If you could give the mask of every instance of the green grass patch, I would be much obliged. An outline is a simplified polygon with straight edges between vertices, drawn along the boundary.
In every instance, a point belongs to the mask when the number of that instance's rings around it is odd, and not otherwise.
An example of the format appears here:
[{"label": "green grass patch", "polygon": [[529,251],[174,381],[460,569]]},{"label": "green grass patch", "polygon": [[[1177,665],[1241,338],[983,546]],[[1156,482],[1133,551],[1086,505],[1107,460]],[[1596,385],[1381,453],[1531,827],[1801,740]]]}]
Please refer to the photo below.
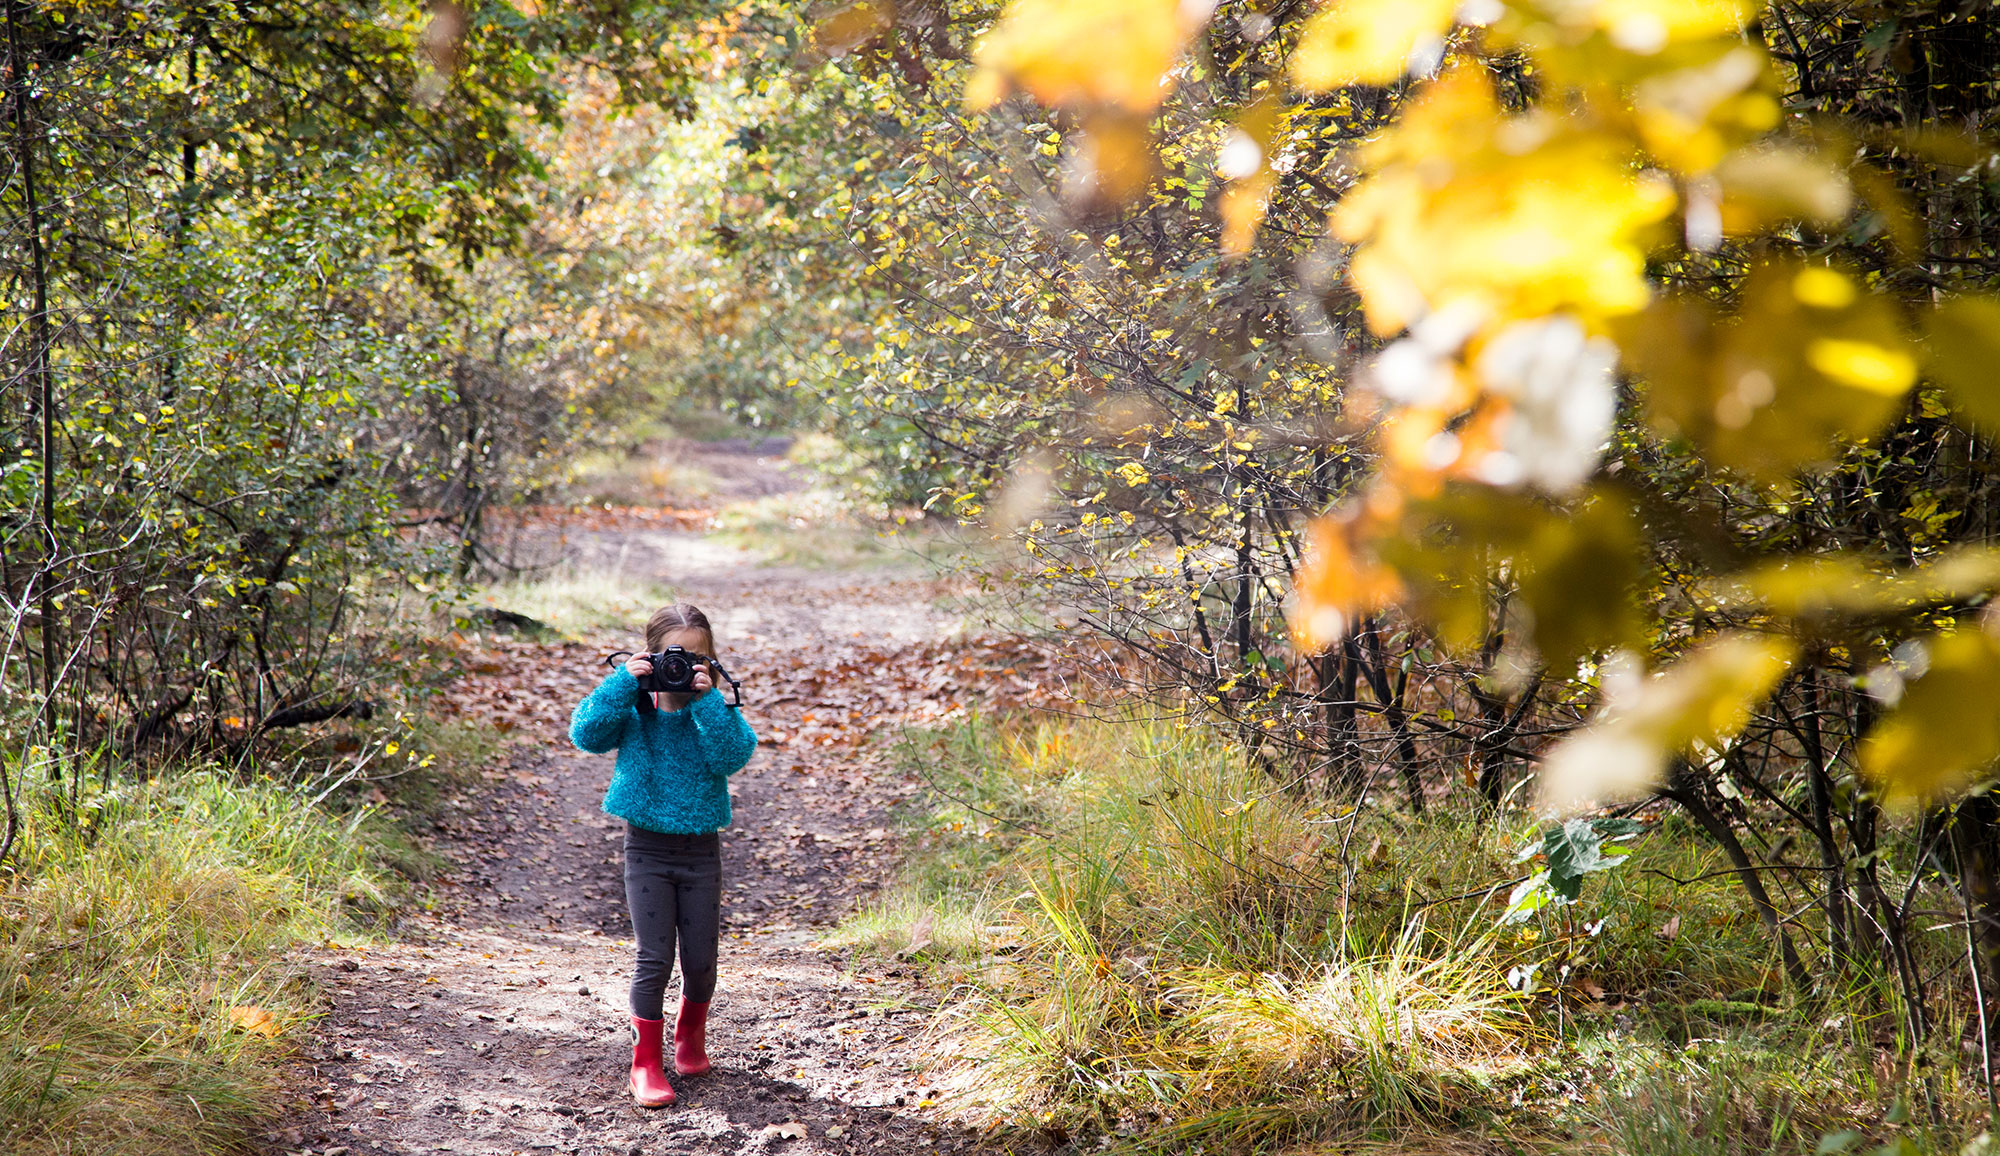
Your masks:
[{"label": "green grass patch", "polygon": [[643,622],[654,610],[675,600],[672,588],[655,581],[625,573],[563,566],[546,573],[530,575],[476,587],[466,599],[471,607],[489,607],[525,615],[566,636],[581,636],[608,629],[630,630],[633,621]]},{"label": "green grass patch", "polygon": [[18,843],[0,875],[0,1151],[11,1153],[204,1153],[242,1150],[248,1131],[276,1107],[278,1061],[290,1051],[289,1038],[317,1015],[309,988],[281,958],[294,945],[354,939],[368,916],[390,903],[394,884],[372,854],[367,810],[340,814],[318,805],[299,787],[269,779],[243,781],[212,767],[104,786],[88,765],[69,763],[64,775],[83,775],[76,793],[48,780],[47,765],[30,766]]},{"label": "green grass patch", "polygon": [[[901,881],[829,937],[830,945],[921,962],[952,995],[939,1022],[960,1109],[977,1120],[1083,1149],[1229,1153],[1358,1150],[1702,1153],[1841,1150],[1951,1152],[1984,1127],[1984,1101],[1954,1024],[1913,1053],[1896,1038],[1893,1002],[1880,979],[1855,974],[1850,990],[1803,1002],[1785,990],[1770,940],[1716,851],[1690,826],[1669,814],[1651,815],[1623,861],[1587,877],[1579,900],[1503,919],[1514,883],[1539,865],[1519,858],[1544,829],[1533,816],[1410,815],[1320,799],[1196,731],[1136,718],[1128,721],[975,722],[905,737],[900,757],[931,789],[902,815],[911,849]],[[1893,1060],[1898,1053],[1925,1056],[1917,1069]]]}]

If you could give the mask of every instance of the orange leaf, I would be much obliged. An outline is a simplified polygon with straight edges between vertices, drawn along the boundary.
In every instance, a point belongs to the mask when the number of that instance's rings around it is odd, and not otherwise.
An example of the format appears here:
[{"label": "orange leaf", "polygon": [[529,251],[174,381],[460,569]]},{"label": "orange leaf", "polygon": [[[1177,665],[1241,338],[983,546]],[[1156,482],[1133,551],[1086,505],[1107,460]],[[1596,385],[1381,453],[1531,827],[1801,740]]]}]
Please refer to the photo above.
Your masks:
[{"label": "orange leaf", "polygon": [[1366,517],[1343,519],[1332,516],[1321,517],[1311,526],[1311,550],[1296,583],[1302,611],[1299,631],[1303,644],[1318,650],[1338,640],[1354,617],[1387,606],[1405,592],[1395,572],[1380,562],[1365,542],[1372,521]]},{"label": "orange leaf", "polygon": [[268,1009],[253,1005],[235,1005],[227,1008],[225,1014],[232,1026],[243,1031],[274,1038],[278,1036],[281,1030],[278,1021]]}]

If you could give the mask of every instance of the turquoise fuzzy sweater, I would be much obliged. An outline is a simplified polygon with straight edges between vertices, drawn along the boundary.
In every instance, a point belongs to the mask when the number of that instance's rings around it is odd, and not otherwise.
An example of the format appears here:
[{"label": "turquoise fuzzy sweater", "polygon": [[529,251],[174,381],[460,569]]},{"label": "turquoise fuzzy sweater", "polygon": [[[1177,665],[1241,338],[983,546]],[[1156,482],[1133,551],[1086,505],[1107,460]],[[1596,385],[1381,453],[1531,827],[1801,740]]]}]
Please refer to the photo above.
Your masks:
[{"label": "turquoise fuzzy sweater", "polygon": [[711,689],[677,712],[662,710],[642,714],[636,709],[637,679],[620,666],[574,709],[569,733],[576,747],[591,753],[618,752],[611,781],[601,809],[638,827],[669,834],[701,834],[727,827],[732,819],[727,778],[746,765],[758,740],[739,711],[728,706],[719,690]]}]

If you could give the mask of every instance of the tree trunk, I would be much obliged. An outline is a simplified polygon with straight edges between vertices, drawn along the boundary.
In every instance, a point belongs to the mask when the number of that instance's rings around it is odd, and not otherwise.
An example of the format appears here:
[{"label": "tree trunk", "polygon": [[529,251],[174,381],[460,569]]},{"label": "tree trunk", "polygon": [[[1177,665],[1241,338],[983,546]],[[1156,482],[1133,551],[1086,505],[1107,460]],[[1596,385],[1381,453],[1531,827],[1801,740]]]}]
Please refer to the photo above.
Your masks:
[{"label": "tree trunk", "polygon": [[1808,668],[1804,680],[1804,712],[1797,729],[1805,760],[1811,799],[1812,829],[1819,848],[1824,881],[1822,902],[1826,920],[1830,970],[1843,970],[1848,962],[1848,909],[1846,864],[1834,835],[1832,820],[1832,783],[1827,766],[1821,723],[1823,700],[1818,668]]},{"label": "tree trunk", "polygon": [[[54,517],[56,477],[55,403],[50,362],[52,339],[49,323],[47,273],[37,188],[27,59],[21,44],[19,0],[4,0],[13,150],[21,177],[30,255],[31,308],[27,320],[29,389],[40,420],[41,487],[40,506],[45,560],[38,575],[39,628],[43,697],[36,716],[45,741],[54,735],[58,638],[59,628],[53,594],[62,545]],[[60,775],[61,760],[50,760],[53,775]]]},{"label": "tree trunk", "polygon": [[1976,999],[1983,1071],[1990,1111],[1999,1097],[1994,1086],[1994,1046],[2000,1045],[2000,986],[2000,907],[2000,808],[1991,795],[1979,795],[1954,807],[1949,820],[1967,926],[1968,967]]},{"label": "tree trunk", "polygon": [[1398,766],[1404,782],[1407,800],[1413,813],[1419,815],[1425,813],[1425,799],[1418,754],[1404,704],[1408,685],[1408,671],[1399,671],[1392,685],[1377,620],[1368,619],[1363,628],[1370,659],[1368,674],[1372,688],[1383,708],[1385,720],[1391,729]]},{"label": "tree trunk", "polygon": [[1487,687],[1482,680],[1491,676],[1506,639],[1507,594],[1500,595],[1494,626],[1482,645],[1480,672],[1466,679],[1466,686],[1476,705],[1478,730],[1473,739],[1471,754],[1476,773],[1475,783],[1482,815],[1497,813],[1504,793],[1505,697]]},{"label": "tree trunk", "polygon": [[1334,788],[1343,795],[1353,795],[1362,789],[1364,775],[1358,748],[1356,707],[1358,652],[1353,635],[1349,632],[1336,650],[1330,650],[1319,658],[1319,676],[1330,769]]},{"label": "tree trunk", "polygon": [[1659,793],[1678,804],[1722,849],[1757,912],[1776,942],[1788,979],[1797,991],[1804,992],[1810,988],[1810,978],[1800,961],[1782,921],[1746,851],[1727,821],[1712,808],[1703,796],[1702,786],[1690,772],[1685,762],[1677,760],[1667,784]]}]

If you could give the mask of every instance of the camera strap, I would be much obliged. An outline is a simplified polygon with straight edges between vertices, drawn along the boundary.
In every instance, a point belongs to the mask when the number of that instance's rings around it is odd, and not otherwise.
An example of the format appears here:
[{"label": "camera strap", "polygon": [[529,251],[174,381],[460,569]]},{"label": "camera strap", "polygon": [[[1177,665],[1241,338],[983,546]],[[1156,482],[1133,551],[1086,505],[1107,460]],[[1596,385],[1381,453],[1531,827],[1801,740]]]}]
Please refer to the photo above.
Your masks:
[{"label": "camera strap", "polygon": [[740,710],[742,704],[740,686],[739,681],[731,675],[718,659],[709,656],[708,660],[721,675],[724,680],[728,682],[731,688],[733,700],[727,703],[731,708]]}]

